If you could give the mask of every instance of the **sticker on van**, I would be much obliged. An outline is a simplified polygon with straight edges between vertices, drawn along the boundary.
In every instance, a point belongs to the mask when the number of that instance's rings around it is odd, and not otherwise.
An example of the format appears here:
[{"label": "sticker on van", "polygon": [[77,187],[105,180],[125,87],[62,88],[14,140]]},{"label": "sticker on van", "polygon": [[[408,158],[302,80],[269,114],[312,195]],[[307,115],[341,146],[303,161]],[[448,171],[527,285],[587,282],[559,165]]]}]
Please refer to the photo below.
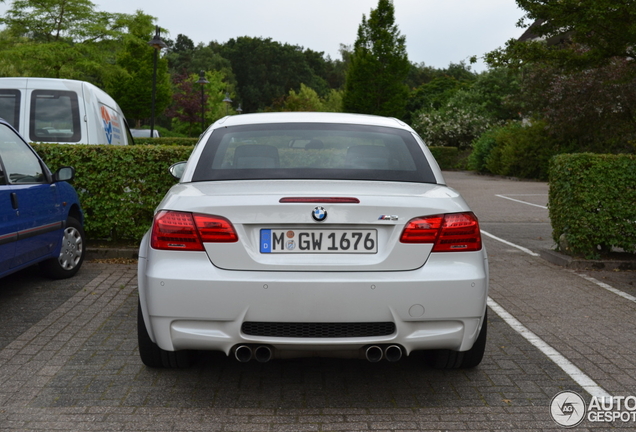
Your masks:
[{"label": "sticker on van", "polygon": [[108,144],[123,144],[122,139],[122,127],[117,113],[105,105],[101,105],[100,110],[101,115],[103,122],[103,127],[106,137]]}]

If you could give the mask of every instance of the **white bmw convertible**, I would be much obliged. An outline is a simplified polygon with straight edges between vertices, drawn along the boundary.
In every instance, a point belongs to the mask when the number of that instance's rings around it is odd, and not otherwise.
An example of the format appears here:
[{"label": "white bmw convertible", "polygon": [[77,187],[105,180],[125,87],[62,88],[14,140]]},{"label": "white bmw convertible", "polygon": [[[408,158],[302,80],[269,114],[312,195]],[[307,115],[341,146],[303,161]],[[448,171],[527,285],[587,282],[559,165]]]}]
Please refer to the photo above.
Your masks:
[{"label": "white bmw convertible", "polygon": [[430,365],[439,368],[465,368],[478,366],[484,354],[487,329],[488,264],[477,219],[460,195],[445,184],[441,171],[422,139],[409,127],[396,119],[361,115],[321,113],[268,113],[225,117],[207,128],[187,161],[170,168],[180,182],[170,189],[156,210],[153,225],[140,244],[138,332],[141,360],[149,367],[183,367],[190,364],[193,350],[217,350],[244,362],[303,356],[325,356],[394,361],[420,350]]}]

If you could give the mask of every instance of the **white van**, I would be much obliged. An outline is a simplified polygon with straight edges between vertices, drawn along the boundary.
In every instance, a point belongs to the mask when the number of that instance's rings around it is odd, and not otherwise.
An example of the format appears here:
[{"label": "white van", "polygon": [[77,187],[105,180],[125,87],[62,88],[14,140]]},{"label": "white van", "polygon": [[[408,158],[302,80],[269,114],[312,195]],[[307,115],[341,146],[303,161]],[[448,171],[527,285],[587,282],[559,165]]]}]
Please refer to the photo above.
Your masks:
[{"label": "white van", "polygon": [[10,123],[26,138],[32,142],[44,142],[78,144],[104,144],[125,145],[134,143],[120,107],[106,92],[87,82],[63,79],[43,78],[19,78],[0,78],[0,116]]}]

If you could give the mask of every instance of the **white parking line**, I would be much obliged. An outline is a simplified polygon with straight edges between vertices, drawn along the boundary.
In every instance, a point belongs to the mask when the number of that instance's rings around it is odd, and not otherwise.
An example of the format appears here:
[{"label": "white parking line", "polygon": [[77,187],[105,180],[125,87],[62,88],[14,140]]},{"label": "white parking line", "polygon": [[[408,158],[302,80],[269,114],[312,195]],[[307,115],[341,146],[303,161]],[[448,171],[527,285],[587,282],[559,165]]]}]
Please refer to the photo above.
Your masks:
[{"label": "white parking line", "polygon": [[524,201],[515,199],[502,195],[497,194],[494,196],[510,200],[516,202],[545,209],[549,208],[548,207],[531,203]]},{"label": "white parking line", "polygon": [[593,397],[598,397],[609,398],[612,396],[581,370],[556,350],[531,331],[493,300],[489,297],[486,304],[510,326],[561,368],[567,374],[586,391]]},{"label": "white parking line", "polygon": [[526,248],[507,241],[505,240],[495,236],[481,229],[481,233],[496,240],[508,245],[516,248],[532,256],[540,256],[540,255]]},{"label": "white parking line", "polygon": [[613,293],[633,302],[636,302],[636,297],[619,290],[609,285],[587,275],[574,272],[577,275],[583,278],[588,281],[593,283]]}]

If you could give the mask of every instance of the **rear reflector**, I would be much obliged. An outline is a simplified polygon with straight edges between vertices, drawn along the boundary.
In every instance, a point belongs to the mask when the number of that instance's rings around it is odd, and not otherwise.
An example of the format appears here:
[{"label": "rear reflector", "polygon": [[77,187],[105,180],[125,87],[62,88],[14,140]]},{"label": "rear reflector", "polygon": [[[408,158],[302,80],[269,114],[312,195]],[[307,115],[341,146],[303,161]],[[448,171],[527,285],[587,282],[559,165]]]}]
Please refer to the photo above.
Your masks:
[{"label": "rear reflector", "polygon": [[280,203],[352,203],[356,204],[360,203],[359,198],[347,197],[286,197],[279,200]]},{"label": "rear reflector", "polygon": [[443,252],[476,251],[481,249],[481,236],[478,221],[475,215],[470,212],[465,213],[460,213],[440,215],[416,218],[409,221],[404,228],[400,241],[403,243],[434,243],[432,252]]},{"label": "rear reflector", "polygon": [[155,217],[151,234],[151,247],[155,249],[170,250],[204,251],[203,242],[235,242],[239,240],[231,223],[225,217],[172,211],[159,211]]}]

